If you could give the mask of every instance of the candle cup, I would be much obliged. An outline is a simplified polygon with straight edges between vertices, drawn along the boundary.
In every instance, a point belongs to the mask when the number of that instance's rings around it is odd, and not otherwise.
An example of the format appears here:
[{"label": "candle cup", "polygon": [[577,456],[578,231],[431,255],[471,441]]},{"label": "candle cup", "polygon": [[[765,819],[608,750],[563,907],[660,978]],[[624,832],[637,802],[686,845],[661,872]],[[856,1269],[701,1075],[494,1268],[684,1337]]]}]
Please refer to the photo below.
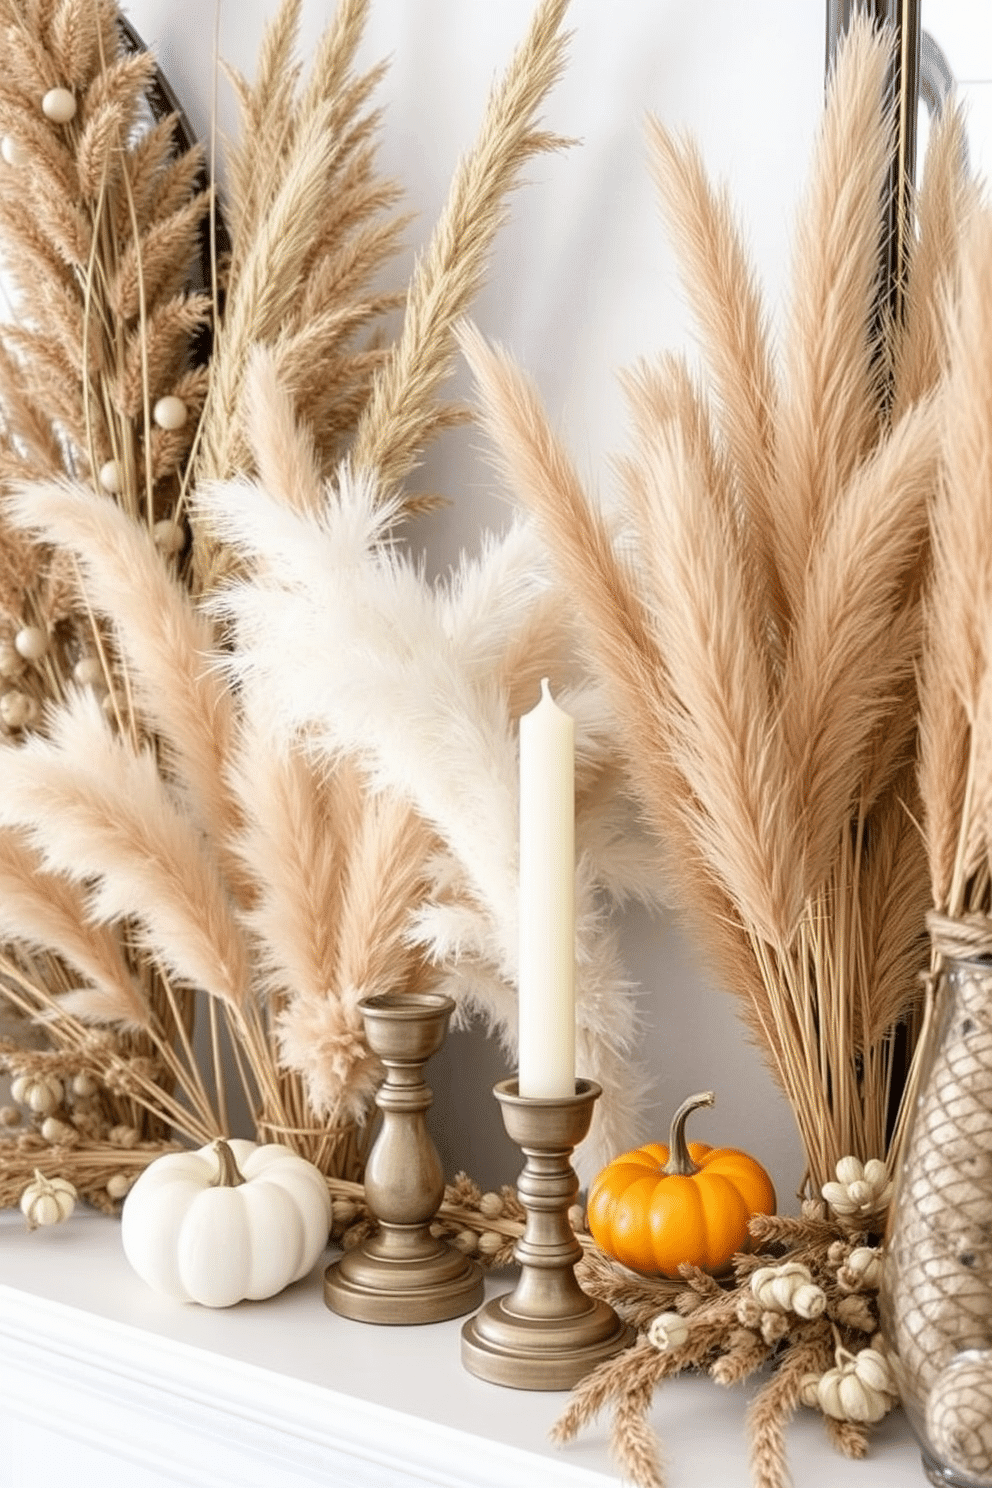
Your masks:
[{"label": "candle cup", "polygon": [[375,1099],[384,1123],[367,1160],[364,1191],[371,1214],[379,1221],[379,1231],[326,1270],[324,1291],[326,1306],[350,1319],[379,1324],[422,1324],[458,1317],[476,1308],[484,1297],[481,1268],[443,1240],[432,1236],[429,1229],[444,1196],[444,1173],[423,1116],[433,1097],[423,1078],[423,1066],[443,1044],[454,1001],[438,993],[375,996],[360,1003],[369,1047],[382,1059],[388,1074]]},{"label": "candle cup", "polygon": [[570,1390],[593,1367],[633,1342],[635,1334],[606,1303],[589,1297],[581,1290],[573,1271],[583,1251],[571,1228],[567,1212],[579,1192],[578,1180],[570,1160],[573,1149],[586,1135],[601,1087],[591,1080],[577,1079],[574,1096],[536,1099],[519,1096],[517,1079],[501,1081],[494,1088],[508,1134],[524,1151],[526,1162],[518,1183],[518,1194],[526,1210],[525,1231],[514,1252],[522,1273],[514,1290],[491,1301],[462,1327],[462,1361],[467,1371],[494,1384],[533,1390]]}]

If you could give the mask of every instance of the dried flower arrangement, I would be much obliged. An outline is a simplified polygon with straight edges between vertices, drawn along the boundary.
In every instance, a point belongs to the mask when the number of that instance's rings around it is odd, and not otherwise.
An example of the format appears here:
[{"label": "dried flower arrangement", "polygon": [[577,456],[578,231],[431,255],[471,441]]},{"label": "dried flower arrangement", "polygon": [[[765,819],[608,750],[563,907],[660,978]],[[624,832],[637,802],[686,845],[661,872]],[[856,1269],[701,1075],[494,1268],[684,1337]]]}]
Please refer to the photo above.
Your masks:
[{"label": "dried flower arrangement", "polygon": [[[398,524],[426,503],[407,484],[427,440],[462,412],[439,398],[452,357],[451,327],[477,292],[508,193],[528,159],[563,142],[535,126],[537,111],[563,65],[565,0],[540,0],[527,36],[491,96],[478,141],[456,171],[445,210],[403,297],[371,287],[397,244],[396,189],[375,173],[376,114],[368,104],[378,74],[353,71],[368,0],[342,0],[303,83],[293,56],[300,0],[285,0],[265,32],[255,84],[234,79],[241,113],[222,224],[200,184],[200,151],[174,152],[175,118],[146,119],[155,63],[123,44],[113,0],[3,0],[3,19],[16,62],[0,85],[4,218],[24,323],[2,329],[3,614],[9,695],[1,794],[3,997],[45,1041],[5,1040],[2,1058],[30,1127],[4,1141],[0,1201],[14,1204],[37,1167],[68,1177],[91,1202],[113,1209],[141,1166],[173,1139],[202,1143],[229,1128],[225,1063],[232,1064],[261,1136],[286,1140],[332,1175],[355,1176],[375,1077],[356,1005],[369,988],[412,989],[448,976],[510,1036],[506,796],[511,720],[530,704],[529,685],[571,649],[530,535],[520,526],[436,594],[391,547]],[[449,815],[431,813],[409,781],[388,780],[369,749],[316,746],[293,718],[279,720],[218,587],[238,571],[260,605],[339,574],[343,566],[380,594],[381,624],[404,628],[406,617],[385,613],[392,586],[422,624],[421,653],[443,635],[450,686],[430,716],[432,673],[401,676],[409,719],[437,739],[454,721],[490,731],[477,777],[496,761],[492,881],[474,883]],[[610,1144],[629,1126],[632,1009],[598,896],[646,881],[607,759],[603,701],[572,667],[566,678],[586,716],[585,818],[590,1028],[611,1026],[599,1064],[616,1094]],[[358,676],[370,665],[367,627],[339,613],[356,631],[331,643]],[[406,312],[392,341],[381,317],[403,298]],[[74,375],[55,377],[51,347],[57,341]],[[205,223],[206,287],[195,289]],[[308,552],[319,531],[326,568]]]},{"label": "dried flower arrangement", "polygon": [[[946,303],[956,294],[962,233],[978,196],[966,173],[960,117],[950,108],[934,132],[915,214],[900,320],[879,308],[879,248],[893,121],[884,99],[890,42],[863,17],[854,20],[835,60],[795,246],[795,280],[778,366],[764,310],[727,197],[710,186],[695,148],[651,121],[651,157],[701,336],[708,387],[675,355],[642,364],[624,377],[637,447],[618,462],[616,510],[606,514],[590,499],[524,374],[469,327],[461,335],[499,461],[520,501],[535,513],[583,612],[585,648],[612,697],[626,763],[643,812],[668,858],[670,889],[787,1096],[808,1161],[802,1220],[752,1222],[755,1255],[740,1259],[727,1287],[690,1274],[684,1284],[644,1283],[601,1267],[603,1296],[641,1325],[672,1306],[689,1324],[600,1367],[578,1390],[558,1430],[565,1437],[611,1402],[616,1446],[631,1478],[653,1488],[663,1480],[647,1415],[656,1380],[704,1364],[719,1379],[743,1379],[771,1359],[776,1369],[753,1403],[753,1466],[761,1488],[785,1482],[783,1425],[802,1399],[819,1406],[839,1447],[856,1455],[865,1451],[865,1425],[895,1403],[895,1389],[874,1355],[857,1363],[879,1322],[869,1286],[845,1295],[836,1273],[851,1251],[878,1245],[903,1130],[896,1118],[900,1051],[913,1048],[921,1022],[930,872],[919,820],[917,680],[930,561],[929,522],[940,462],[939,393],[950,356]],[[802,1265],[827,1301],[814,1318],[789,1307],[767,1323],[750,1278],[781,1266]],[[977,617],[987,592],[977,580],[971,592]],[[948,725],[935,698],[933,730]]]}]

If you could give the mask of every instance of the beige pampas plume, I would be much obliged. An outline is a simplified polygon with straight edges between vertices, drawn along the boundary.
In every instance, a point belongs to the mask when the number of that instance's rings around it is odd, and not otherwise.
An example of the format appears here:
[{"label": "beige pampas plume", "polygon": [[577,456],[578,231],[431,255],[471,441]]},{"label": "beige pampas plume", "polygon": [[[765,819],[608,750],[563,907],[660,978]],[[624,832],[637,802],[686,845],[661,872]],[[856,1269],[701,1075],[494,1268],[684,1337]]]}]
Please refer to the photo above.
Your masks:
[{"label": "beige pampas plume", "polygon": [[56,952],[92,985],[59,995],[58,1006],[82,1017],[135,1029],[149,1026],[152,1011],[140,992],[137,979],[127,966],[119,941],[107,927],[91,923],[84,888],[63,876],[44,872],[38,852],[31,849],[21,832],[9,829],[0,832],[0,933],[7,939],[18,939],[42,950]]},{"label": "beige pampas plume", "polygon": [[167,792],[150,751],[135,752],[114,737],[97,703],[81,697],[59,713],[51,741],[37,739],[10,753],[5,762],[0,821],[23,830],[40,851],[45,866],[89,886],[89,912],[98,923],[111,923],[133,915],[145,946],[181,978],[238,1009],[244,1005],[249,989],[244,940],[216,866],[200,835]]},{"label": "beige pampas plume", "polygon": [[113,680],[118,689],[128,688],[160,738],[165,770],[181,782],[199,818],[222,844],[236,826],[237,810],[225,778],[233,731],[233,705],[216,667],[217,638],[210,623],[195,609],[147,533],[115,505],[83,487],[66,483],[26,486],[7,501],[6,516],[16,527],[32,529],[77,558],[84,576],[87,602],[93,612],[112,621],[126,674]]},{"label": "beige pampas plume", "polygon": [[921,786],[934,907],[953,916],[980,909],[988,913],[989,803],[992,799],[987,702],[992,656],[992,559],[988,542],[992,460],[992,213],[985,207],[972,216],[961,250],[958,298],[948,307],[949,371],[941,402],[942,474],[933,508],[933,576],[926,602],[926,630],[921,679]]},{"label": "beige pampas plume", "polygon": [[821,522],[829,521],[840,491],[880,434],[879,368],[872,319],[879,280],[880,207],[892,148],[892,113],[884,103],[891,42],[863,17],[849,28],[832,67],[805,200],[798,215],[793,250],[792,288],[783,351],[783,376],[776,446],[778,478],[772,489],[776,552],[784,593],[794,609],[800,602],[807,562]]}]

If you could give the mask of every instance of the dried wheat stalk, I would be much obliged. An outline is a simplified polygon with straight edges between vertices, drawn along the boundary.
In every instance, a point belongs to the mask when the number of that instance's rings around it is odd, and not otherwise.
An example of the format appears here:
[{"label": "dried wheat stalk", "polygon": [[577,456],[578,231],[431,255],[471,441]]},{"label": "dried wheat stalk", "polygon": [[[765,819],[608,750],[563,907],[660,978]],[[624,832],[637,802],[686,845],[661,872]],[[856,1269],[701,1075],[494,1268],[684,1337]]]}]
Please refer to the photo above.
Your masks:
[{"label": "dried wheat stalk", "polygon": [[[800,1404],[814,1404],[815,1382],[843,1355],[878,1346],[877,1280],[850,1263],[876,1251],[881,1227],[860,1228],[833,1215],[821,1201],[807,1201],[801,1218],[756,1217],[752,1224],[753,1254],[735,1257],[734,1277],[722,1283],[690,1266],[684,1267],[682,1281],[636,1276],[605,1257],[594,1245],[587,1248],[579,1269],[583,1289],[607,1301],[640,1332],[634,1346],[597,1367],[575,1388],[551,1435],[558,1442],[570,1441],[594,1418],[611,1411],[611,1443],[619,1461],[638,1488],[665,1488],[660,1446],[648,1419],[654,1387],[687,1370],[705,1369],[724,1388],[748,1380],[771,1367],[772,1372],[753,1396],[748,1414],[751,1467],[756,1488],[786,1488],[789,1478],[783,1429]],[[751,1285],[764,1267],[780,1268],[787,1264],[805,1268],[805,1281],[821,1294],[809,1317],[761,1298]],[[868,1445],[864,1422],[831,1420],[820,1405],[824,1421],[834,1443],[848,1455],[864,1455]],[[685,1320],[682,1342],[654,1341],[650,1326],[656,1318],[674,1314]]]}]

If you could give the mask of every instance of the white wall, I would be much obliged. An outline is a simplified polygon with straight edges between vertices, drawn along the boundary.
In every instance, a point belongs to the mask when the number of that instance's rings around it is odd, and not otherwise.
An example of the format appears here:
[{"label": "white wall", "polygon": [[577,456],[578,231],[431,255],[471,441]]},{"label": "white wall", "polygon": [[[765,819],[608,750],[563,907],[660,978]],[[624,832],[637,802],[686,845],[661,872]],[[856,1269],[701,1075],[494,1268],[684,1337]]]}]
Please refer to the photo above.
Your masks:
[{"label": "white wall", "polygon": [[[685,344],[691,333],[646,170],[642,126],[647,110],[695,135],[713,172],[730,180],[774,311],[787,273],[791,218],[822,96],[825,8],[816,0],[710,0],[704,5],[688,0],[573,0],[571,65],[547,108],[547,125],[583,143],[531,167],[529,185],[518,195],[476,315],[485,333],[507,344],[535,376],[550,410],[591,482],[607,485],[606,457],[625,443],[616,371],[642,353]],[[456,158],[472,139],[490,82],[526,26],[532,0],[374,0],[364,57],[393,59],[380,98],[386,112],[382,164],[400,179],[419,218],[410,235],[411,251],[425,239],[440,207]],[[801,1157],[790,1116],[740,1029],[730,997],[708,984],[672,920],[634,915],[626,922],[625,941],[631,975],[640,983],[647,1030],[645,1056],[655,1078],[650,1133],[663,1138],[671,1109],[691,1090],[713,1087],[719,1097],[715,1112],[700,1114],[694,1133],[702,1140],[748,1146],[770,1167],[785,1206],[801,1179]],[[447,1164],[466,1167],[486,1184],[515,1178],[520,1162],[503,1135],[489,1087],[504,1071],[497,1052],[476,1033],[455,1035],[432,1067],[437,1122]],[[470,431],[446,437],[430,455],[423,483],[452,497],[452,507],[416,529],[433,569],[443,569],[460,547],[474,545],[480,526],[502,524],[507,508]],[[151,45],[201,136],[209,133],[214,9],[202,0],[130,0],[126,13]],[[263,24],[276,0],[219,0],[220,55],[251,74]],[[331,12],[333,0],[304,0],[304,42],[309,45]],[[229,100],[221,84],[221,123],[231,127]]]}]

